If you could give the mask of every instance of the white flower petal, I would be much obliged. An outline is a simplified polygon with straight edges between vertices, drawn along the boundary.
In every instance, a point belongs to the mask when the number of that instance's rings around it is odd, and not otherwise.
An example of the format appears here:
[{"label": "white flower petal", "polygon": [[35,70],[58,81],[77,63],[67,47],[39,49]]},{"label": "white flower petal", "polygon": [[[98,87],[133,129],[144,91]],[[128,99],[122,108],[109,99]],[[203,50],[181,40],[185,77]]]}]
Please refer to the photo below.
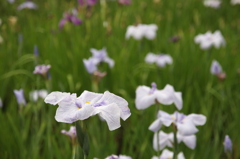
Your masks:
[{"label": "white flower petal", "polygon": [[197,136],[193,135],[186,136],[179,133],[177,134],[178,142],[179,144],[181,141],[184,142],[185,145],[191,149],[195,149],[196,145],[196,137]]},{"label": "white flower petal", "polygon": [[44,102],[47,103],[54,105],[58,104],[60,102],[65,98],[70,96],[70,93],[61,92],[55,91],[57,92],[53,92],[48,95],[45,99]]},{"label": "white flower petal", "polygon": [[191,135],[196,133],[197,131],[198,133],[198,130],[195,125],[194,125],[192,121],[184,121],[184,123],[180,124],[182,123],[177,123],[177,128],[180,134],[181,133],[183,135]]},{"label": "white flower petal", "polygon": [[106,119],[106,121],[108,125],[110,131],[111,129],[111,131],[116,129],[120,127],[121,126],[120,123],[120,114],[121,110],[120,109],[117,105],[118,104],[113,103],[108,105],[97,107],[97,109],[98,109],[100,113],[99,114],[105,121]]},{"label": "white flower petal", "polygon": [[159,118],[157,119],[150,125],[148,129],[151,131],[156,132],[161,128],[162,124],[161,119]]},{"label": "white flower petal", "polygon": [[206,116],[199,114],[191,114],[186,117],[189,118],[189,120],[190,120],[196,125],[204,125],[206,122]]},{"label": "white flower petal", "polygon": [[136,108],[140,110],[141,109],[145,109],[154,104],[155,103],[156,95],[154,94],[149,94],[149,93],[151,89],[149,87],[143,86],[139,86],[136,91],[136,98],[135,100]]}]

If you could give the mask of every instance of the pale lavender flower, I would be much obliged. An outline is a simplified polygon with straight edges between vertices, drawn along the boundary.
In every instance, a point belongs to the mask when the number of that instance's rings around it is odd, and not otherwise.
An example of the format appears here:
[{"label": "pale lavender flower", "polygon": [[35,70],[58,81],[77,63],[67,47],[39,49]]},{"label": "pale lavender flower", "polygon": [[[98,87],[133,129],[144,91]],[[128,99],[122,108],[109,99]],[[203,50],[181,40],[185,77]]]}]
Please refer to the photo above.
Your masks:
[{"label": "pale lavender flower", "polygon": [[91,57],[91,59],[90,57],[87,61],[87,59],[83,59],[84,65],[87,70],[89,74],[92,74],[97,71],[97,67],[96,60],[95,59]]},{"label": "pale lavender flower", "polygon": [[157,102],[161,104],[168,105],[170,105],[174,103],[179,110],[182,109],[182,96],[181,92],[175,92],[174,88],[171,85],[167,84],[164,88],[163,90],[158,90],[157,87],[156,83],[152,83],[152,88],[145,86],[138,86],[137,90],[136,91],[136,97],[135,102],[137,109],[145,109],[154,104]]},{"label": "pale lavender flower", "polygon": [[84,120],[94,115],[99,114],[107,123],[110,130],[114,130],[120,127],[120,118],[125,120],[131,115],[130,110],[128,107],[128,104],[126,100],[107,91],[103,94],[90,92],[89,91],[85,91],[78,97],[74,94],[58,92],[53,92],[48,95],[45,99],[45,103],[48,103],[54,105],[58,104],[59,106],[57,109],[55,119],[59,122],[70,123],[74,122],[78,120]]},{"label": "pale lavender flower", "polygon": [[204,5],[208,7],[211,7],[216,9],[220,7],[221,1],[219,0],[204,0]]},{"label": "pale lavender flower", "polygon": [[195,43],[196,43],[200,44],[200,48],[204,50],[210,49],[213,46],[215,46],[215,48],[220,48],[220,46],[225,46],[226,43],[224,38],[219,30],[218,30],[213,33],[212,33],[209,31],[204,34],[200,34],[195,37],[194,39]]},{"label": "pale lavender flower", "polygon": [[20,106],[22,105],[26,105],[26,101],[24,95],[23,89],[19,89],[21,90],[14,90],[14,93],[16,97],[17,101]]},{"label": "pale lavender flower", "polygon": [[93,58],[95,63],[98,64],[102,62],[104,62],[108,63],[109,67],[111,67],[111,69],[114,65],[114,60],[112,60],[112,59],[108,57],[107,53],[106,48],[100,49],[102,50],[97,50],[93,48],[90,49],[90,50],[92,54],[92,58]]},{"label": "pale lavender flower", "polygon": [[[155,156],[150,159],[173,159],[174,153],[173,152],[168,150],[169,149],[164,149],[162,152],[162,153],[159,157]],[[177,159],[185,159],[185,157],[183,153],[181,152],[180,152],[177,157]]]},{"label": "pale lavender flower", "polygon": [[76,129],[76,127],[75,126],[71,126],[69,131],[63,130],[61,130],[61,133],[67,135],[68,136],[73,140],[75,140],[77,136]]},{"label": "pale lavender flower", "polygon": [[149,52],[145,58],[145,62],[148,63],[156,63],[157,65],[157,66],[161,67],[165,67],[167,63],[168,64],[172,64],[172,60],[173,61],[171,56],[166,54],[157,54],[159,55],[150,52],[150,54]]},{"label": "pale lavender flower", "polygon": [[128,39],[131,37],[132,37],[137,40],[140,40],[145,37],[146,38],[149,40],[153,40],[156,36],[156,32],[158,28],[158,26],[154,24],[148,24],[150,25],[144,24],[139,24],[136,26],[131,26],[133,25],[128,26],[127,31],[125,36],[127,40]]},{"label": "pale lavender flower", "polygon": [[198,130],[196,127],[196,126],[203,125],[206,123],[206,117],[203,115],[199,114],[195,114],[185,115],[176,111],[173,115],[172,113],[171,115],[163,111],[159,111],[158,114],[158,118],[149,126],[149,130],[150,130],[154,132],[158,131],[161,127],[163,125],[167,126],[167,127],[171,125],[172,123],[176,125],[178,132],[183,135],[192,135],[199,131]]},{"label": "pale lavender flower", "polygon": [[224,143],[224,149],[225,153],[232,153],[232,142],[228,135],[226,135],[224,141],[223,145]]},{"label": "pale lavender flower", "polygon": [[27,8],[28,9],[37,9],[37,5],[33,2],[29,1],[27,1],[23,3],[18,6],[17,9],[20,10]]},{"label": "pale lavender flower", "polygon": [[92,6],[96,4],[97,2],[97,0],[78,0],[79,5],[84,6],[84,5],[88,6]]},{"label": "pale lavender flower", "polygon": [[76,9],[73,9],[72,12],[65,12],[62,19],[60,20],[59,24],[59,28],[62,29],[67,22],[71,22],[72,24],[77,25],[81,24],[83,22],[77,17],[77,13]]},{"label": "pale lavender flower", "polygon": [[36,69],[32,72],[35,74],[39,74],[45,76],[46,76],[48,72],[51,67],[50,65],[38,65],[34,68]]}]

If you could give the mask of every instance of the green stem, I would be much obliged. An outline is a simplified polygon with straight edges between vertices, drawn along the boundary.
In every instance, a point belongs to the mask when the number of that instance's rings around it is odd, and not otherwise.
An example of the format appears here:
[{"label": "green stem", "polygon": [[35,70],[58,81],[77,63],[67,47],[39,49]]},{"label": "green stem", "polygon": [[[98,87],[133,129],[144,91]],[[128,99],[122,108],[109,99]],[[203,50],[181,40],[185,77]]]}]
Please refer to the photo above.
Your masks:
[{"label": "green stem", "polygon": [[178,149],[177,135],[177,129],[175,124],[174,126],[174,154],[173,159],[177,159]]},{"label": "green stem", "polygon": [[[72,159],[75,159],[75,156],[76,156],[76,148],[77,146],[76,145],[73,145],[73,149],[72,149]],[[74,144],[74,143],[73,143]]]}]

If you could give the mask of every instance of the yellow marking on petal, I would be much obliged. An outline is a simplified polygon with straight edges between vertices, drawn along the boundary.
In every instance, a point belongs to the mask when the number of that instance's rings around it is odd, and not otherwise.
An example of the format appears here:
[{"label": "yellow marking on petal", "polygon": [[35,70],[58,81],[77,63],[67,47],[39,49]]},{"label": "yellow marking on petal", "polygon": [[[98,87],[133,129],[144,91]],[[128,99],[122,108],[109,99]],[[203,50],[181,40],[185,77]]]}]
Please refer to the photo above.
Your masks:
[{"label": "yellow marking on petal", "polygon": [[90,102],[88,101],[85,103],[90,104]]}]

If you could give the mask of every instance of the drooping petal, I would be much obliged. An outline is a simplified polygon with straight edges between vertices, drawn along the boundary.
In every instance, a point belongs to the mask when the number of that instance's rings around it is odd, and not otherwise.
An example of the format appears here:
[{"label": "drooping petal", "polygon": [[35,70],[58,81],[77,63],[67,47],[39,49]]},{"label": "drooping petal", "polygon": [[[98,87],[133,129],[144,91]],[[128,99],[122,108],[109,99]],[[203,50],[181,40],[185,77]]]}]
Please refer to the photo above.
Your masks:
[{"label": "drooping petal", "polygon": [[130,110],[128,106],[128,102],[124,99],[121,97],[109,92],[110,91],[105,91],[103,95],[99,101],[97,102],[103,102],[111,104],[109,103],[115,103],[121,111],[120,114],[122,119],[125,120],[126,120],[131,114]]},{"label": "drooping petal", "polygon": [[196,125],[204,125],[206,122],[206,116],[199,114],[191,114],[187,116],[188,120],[190,120]]},{"label": "drooping petal", "polygon": [[224,143],[224,149],[225,153],[229,153],[228,152],[232,153],[232,142],[229,136],[227,135],[226,134],[224,141],[223,145]]},{"label": "drooping petal", "polygon": [[67,97],[70,96],[70,93],[62,92],[55,91],[57,92],[53,92],[48,95],[47,96],[44,101],[45,103],[49,103],[50,104],[55,105],[62,101],[63,100],[65,100],[63,99]]},{"label": "drooping petal", "polygon": [[161,118],[156,119],[151,125],[150,125],[148,129],[151,131],[156,132],[161,128],[162,124]]},{"label": "drooping petal", "polygon": [[196,136],[195,135],[191,135],[187,136],[180,134],[182,133],[177,133],[177,135],[178,143],[183,142],[184,142],[185,145],[191,149],[195,149],[196,145]]},{"label": "drooping petal", "polygon": [[213,59],[210,70],[211,74],[216,75],[222,73],[222,68],[218,61],[214,60]]},{"label": "drooping petal", "polygon": [[117,159],[132,159],[132,157],[124,155],[119,155],[119,158]]},{"label": "drooping petal", "polygon": [[87,59],[83,59],[84,65],[88,72],[88,73],[93,74],[96,70],[97,72],[97,67],[95,62],[93,58],[89,58],[87,61]]},{"label": "drooping petal", "polygon": [[[166,146],[170,147],[174,146],[172,145],[173,141],[173,133],[168,133],[170,134],[165,133],[162,131],[161,130],[158,134],[156,133],[154,134],[153,145],[153,146],[156,151],[164,149]],[[157,138],[157,134],[158,136],[158,141]]]},{"label": "drooping petal", "polygon": [[150,90],[152,90],[148,87],[144,86],[139,86],[136,91],[136,97],[135,102],[137,110],[138,109],[145,109],[154,104],[155,103],[156,95],[152,93],[151,95]]},{"label": "drooping petal", "polygon": [[179,133],[183,135],[192,135],[196,133],[197,131],[198,133],[198,129],[196,127],[193,123],[194,122],[187,120],[189,121],[184,121],[184,122],[183,124],[179,123],[177,123],[177,128]]},{"label": "drooping petal", "polygon": [[120,123],[120,115],[121,111],[119,107],[115,103],[111,103],[111,104],[98,107],[96,108],[99,110],[99,114],[102,118],[106,120],[106,121],[108,125],[110,131],[111,129],[111,131],[116,129],[120,127],[121,126]]}]

